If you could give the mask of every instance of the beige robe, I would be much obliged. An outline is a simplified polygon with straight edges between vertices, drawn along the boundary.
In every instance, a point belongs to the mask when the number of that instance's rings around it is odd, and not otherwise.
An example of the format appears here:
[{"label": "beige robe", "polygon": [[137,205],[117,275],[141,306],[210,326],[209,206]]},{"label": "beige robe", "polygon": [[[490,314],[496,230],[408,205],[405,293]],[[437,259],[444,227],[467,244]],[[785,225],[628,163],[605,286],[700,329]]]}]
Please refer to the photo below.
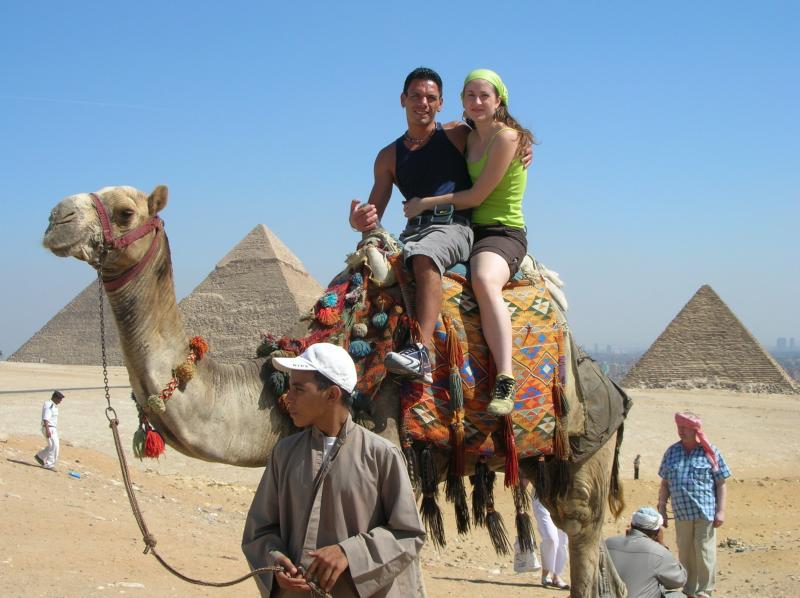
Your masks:
[{"label": "beige robe", "polygon": [[[399,597],[425,596],[418,555],[425,539],[425,535],[402,454],[392,443],[362,428],[348,418],[343,431],[347,436],[331,463],[331,467],[318,492],[312,497],[314,480],[323,462],[323,434],[313,426],[277,443],[255,495],[247,517],[241,546],[251,568],[274,565],[275,557],[283,554],[295,564],[308,568],[312,560],[307,555],[308,551],[337,543],[347,556],[349,567],[340,577],[331,592],[335,598],[356,596]],[[282,590],[268,573],[256,577],[261,596],[299,596]]]}]

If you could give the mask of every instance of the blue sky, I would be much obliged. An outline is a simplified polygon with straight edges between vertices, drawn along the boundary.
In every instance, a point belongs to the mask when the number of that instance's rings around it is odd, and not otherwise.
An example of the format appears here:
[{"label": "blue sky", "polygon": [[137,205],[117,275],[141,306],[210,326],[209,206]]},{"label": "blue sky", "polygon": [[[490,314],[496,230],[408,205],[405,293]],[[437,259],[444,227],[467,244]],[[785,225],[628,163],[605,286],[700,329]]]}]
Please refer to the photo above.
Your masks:
[{"label": "blue sky", "polygon": [[[406,129],[398,98],[405,75],[417,65],[433,66],[444,77],[444,121],[460,117],[459,84],[472,67],[497,69],[509,87],[511,112],[540,138],[525,200],[530,251],[565,279],[572,327],[580,343],[646,348],[702,284],[710,284],[763,344],[773,346],[778,335],[800,337],[798,258],[800,208],[799,5],[793,2],[471,2],[423,4],[373,2],[195,2],[6,2],[0,6],[0,192],[0,350],[10,355],[94,278],[86,264],[54,257],[40,247],[50,208],[65,195],[123,183],[148,190],[161,183],[170,187],[170,202],[163,215],[172,246],[178,298],[185,296],[213,269],[215,263],[259,222],[275,232],[323,285],[334,276],[358,239],[345,222],[350,199],[369,195],[375,152]],[[402,229],[401,208],[395,194],[383,223],[396,233]]]}]

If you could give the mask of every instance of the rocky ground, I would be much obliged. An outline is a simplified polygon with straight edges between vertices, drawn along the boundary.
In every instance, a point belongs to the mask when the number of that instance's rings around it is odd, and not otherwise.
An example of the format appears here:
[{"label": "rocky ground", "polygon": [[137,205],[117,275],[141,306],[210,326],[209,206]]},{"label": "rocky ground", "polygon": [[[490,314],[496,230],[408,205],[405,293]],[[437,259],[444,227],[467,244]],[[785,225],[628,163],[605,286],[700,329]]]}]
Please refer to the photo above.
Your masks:
[{"label": "rocky ground", "polygon": [[[142,554],[144,546],[126,497],[104,410],[106,406],[99,368],[2,363],[0,369],[0,576],[3,596],[77,597],[123,595],[155,597],[257,595],[251,581],[232,588],[214,589],[186,584],[164,570],[152,556]],[[632,510],[655,501],[658,483],[656,472],[662,451],[675,439],[672,412],[689,407],[702,414],[708,436],[722,451],[736,477],[730,480],[728,520],[718,532],[719,578],[717,596],[800,596],[800,423],[800,398],[787,396],[746,395],[720,392],[636,391],[634,408],[626,425],[622,459],[628,507],[619,522],[607,521],[606,534],[622,533]],[[158,462],[131,462],[135,493],[161,556],[188,576],[217,581],[235,578],[247,570],[239,547],[244,518],[261,471],[211,464],[189,459],[171,450]],[[496,556],[482,530],[459,539],[450,510],[444,507],[449,546],[441,552],[426,545],[422,559],[429,596],[566,596],[566,592],[541,588],[536,573],[514,575],[510,558]],[[33,455],[44,443],[38,431],[41,404],[55,386],[65,391],[59,423],[62,439],[62,458],[55,473],[35,465]],[[124,447],[128,450],[136,416],[125,389],[126,373],[121,367],[111,371],[112,402],[120,419]],[[513,505],[509,493],[498,492],[498,507],[509,526],[513,526]],[[642,454],[641,480],[631,480],[634,455]],[[671,530],[667,535],[669,545],[675,545]]]}]

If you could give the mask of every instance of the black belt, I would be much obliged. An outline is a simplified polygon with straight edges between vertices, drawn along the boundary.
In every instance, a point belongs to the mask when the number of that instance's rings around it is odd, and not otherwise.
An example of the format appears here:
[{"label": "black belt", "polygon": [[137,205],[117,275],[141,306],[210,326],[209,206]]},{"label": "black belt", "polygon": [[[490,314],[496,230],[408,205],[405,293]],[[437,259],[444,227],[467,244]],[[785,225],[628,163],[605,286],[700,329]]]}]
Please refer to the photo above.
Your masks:
[{"label": "black belt", "polygon": [[427,213],[423,213],[408,220],[407,228],[422,228],[430,225],[441,224],[449,224],[454,223],[461,224],[465,226],[470,226],[470,220],[466,217],[460,214],[455,213],[444,215],[437,215],[429,212]]}]

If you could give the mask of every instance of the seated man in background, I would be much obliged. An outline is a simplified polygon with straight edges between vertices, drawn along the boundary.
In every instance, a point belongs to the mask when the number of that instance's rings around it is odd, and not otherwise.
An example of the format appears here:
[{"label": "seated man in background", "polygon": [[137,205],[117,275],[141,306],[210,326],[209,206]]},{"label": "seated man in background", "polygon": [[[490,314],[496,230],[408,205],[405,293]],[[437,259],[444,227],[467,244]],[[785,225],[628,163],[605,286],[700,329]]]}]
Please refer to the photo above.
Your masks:
[{"label": "seated man in background", "polygon": [[684,596],[681,591],[668,591],[682,587],[687,578],[686,570],[663,544],[663,517],[652,507],[642,507],[633,514],[630,527],[624,536],[617,536],[606,539],[606,545],[614,565],[620,577],[626,584],[629,598],[655,598]]}]

